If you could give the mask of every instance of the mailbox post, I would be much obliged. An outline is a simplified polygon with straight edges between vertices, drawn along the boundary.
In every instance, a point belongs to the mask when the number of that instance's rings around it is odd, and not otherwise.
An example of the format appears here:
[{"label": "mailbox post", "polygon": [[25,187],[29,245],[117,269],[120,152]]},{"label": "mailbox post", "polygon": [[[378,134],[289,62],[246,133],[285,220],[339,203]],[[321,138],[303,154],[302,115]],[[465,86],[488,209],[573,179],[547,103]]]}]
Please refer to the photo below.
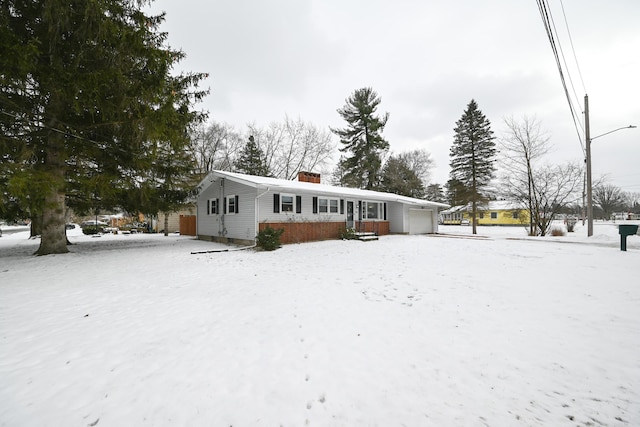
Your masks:
[{"label": "mailbox post", "polygon": [[621,251],[627,251],[626,244],[626,240],[628,236],[632,235],[637,234],[638,230],[638,225],[619,225],[620,243],[620,247]]}]

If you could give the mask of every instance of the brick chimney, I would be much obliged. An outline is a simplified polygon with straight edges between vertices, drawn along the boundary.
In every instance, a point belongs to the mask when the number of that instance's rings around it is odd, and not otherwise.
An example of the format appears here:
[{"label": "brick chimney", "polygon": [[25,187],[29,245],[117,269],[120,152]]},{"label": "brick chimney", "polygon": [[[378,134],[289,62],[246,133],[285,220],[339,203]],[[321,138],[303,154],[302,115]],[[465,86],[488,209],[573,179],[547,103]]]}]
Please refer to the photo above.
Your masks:
[{"label": "brick chimney", "polygon": [[300,171],[298,174],[298,181],[303,182],[307,182],[320,184],[321,180],[320,179],[320,174],[318,173],[308,172],[304,171]]}]

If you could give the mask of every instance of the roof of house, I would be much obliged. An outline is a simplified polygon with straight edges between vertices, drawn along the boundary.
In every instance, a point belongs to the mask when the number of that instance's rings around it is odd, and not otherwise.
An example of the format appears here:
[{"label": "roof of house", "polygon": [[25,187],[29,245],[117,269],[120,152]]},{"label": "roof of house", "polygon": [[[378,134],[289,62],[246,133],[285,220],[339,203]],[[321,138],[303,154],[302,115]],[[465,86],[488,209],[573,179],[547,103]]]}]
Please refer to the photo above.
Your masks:
[{"label": "roof of house", "polygon": [[351,197],[361,199],[371,199],[383,201],[397,202],[410,205],[419,206],[428,206],[442,208],[446,208],[450,205],[436,202],[408,197],[395,194],[359,189],[326,185],[317,183],[303,182],[295,180],[287,180],[222,171],[215,170],[209,173],[199,185],[201,191],[207,188],[212,183],[215,178],[225,178],[256,188],[296,192],[296,190],[324,195],[342,197]]}]

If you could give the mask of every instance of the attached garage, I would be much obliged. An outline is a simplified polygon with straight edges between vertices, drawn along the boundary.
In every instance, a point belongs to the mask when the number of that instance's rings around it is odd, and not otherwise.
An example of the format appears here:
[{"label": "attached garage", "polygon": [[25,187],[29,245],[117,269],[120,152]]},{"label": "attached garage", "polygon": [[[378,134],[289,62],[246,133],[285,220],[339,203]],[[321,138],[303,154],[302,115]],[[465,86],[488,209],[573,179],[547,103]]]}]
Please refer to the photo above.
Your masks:
[{"label": "attached garage", "polygon": [[434,232],[433,211],[426,209],[409,209],[409,234],[428,234]]}]

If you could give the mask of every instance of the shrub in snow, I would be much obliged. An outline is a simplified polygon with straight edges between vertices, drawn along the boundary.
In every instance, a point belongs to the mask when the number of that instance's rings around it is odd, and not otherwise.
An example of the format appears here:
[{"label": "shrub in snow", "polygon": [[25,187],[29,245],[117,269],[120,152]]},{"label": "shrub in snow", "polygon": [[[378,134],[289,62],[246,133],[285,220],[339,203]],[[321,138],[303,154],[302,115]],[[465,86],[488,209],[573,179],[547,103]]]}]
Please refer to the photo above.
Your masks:
[{"label": "shrub in snow", "polygon": [[565,231],[563,229],[559,228],[553,228],[551,231],[551,235],[554,236],[563,236],[565,235]]},{"label": "shrub in snow", "polygon": [[86,226],[82,227],[83,234],[88,235],[93,235],[105,232],[102,226],[88,225],[90,226]]},{"label": "shrub in snow", "polygon": [[276,229],[267,226],[264,230],[260,231],[256,237],[257,246],[266,251],[272,251],[280,247],[281,247],[280,238],[284,231],[284,228]]},{"label": "shrub in snow", "polygon": [[343,240],[351,240],[356,239],[357,235],[356,237],[355,230],[352,228],[347,228],[341,232],[340,237]]}]

